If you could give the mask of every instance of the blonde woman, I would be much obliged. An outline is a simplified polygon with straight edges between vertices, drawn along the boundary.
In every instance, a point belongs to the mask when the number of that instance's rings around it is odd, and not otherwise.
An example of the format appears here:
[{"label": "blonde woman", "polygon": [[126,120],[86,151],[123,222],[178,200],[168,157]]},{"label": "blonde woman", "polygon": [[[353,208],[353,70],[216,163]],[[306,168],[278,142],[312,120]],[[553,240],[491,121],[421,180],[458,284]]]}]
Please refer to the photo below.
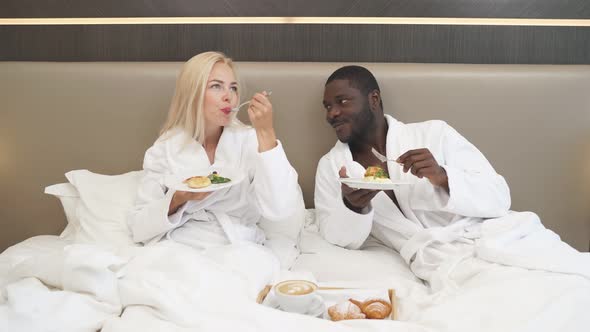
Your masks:
[{"label": "blonde woman", "polygon": [[[296,172],[290,164],[280,143],[276,138],[272,119],[273,107],[265,92],[255,94],[252,98],[247,111],[253,127],[244,126],[230,110],[238,105],[240,92],[232,60],[219,52],[205,52],[191,58],[184,66],[177,80],[175,91],[168,114],[159,139],[145,152],[144,165],[145,175],[140,184],[136,206],[128,220],[135,242],[150,243],[167,239],[186,244],[198,249],[243,242],[260,243],[264,241],[264,234],[256,224],[263,217],[269,220],[281,220],[293,213],[301,198]],[[183,174],[190,170],[229,167],[245,174],[245,180],[227,189],[204,193],[196,193],[170,190],[163,184],[165,176],[171,174]]]}]

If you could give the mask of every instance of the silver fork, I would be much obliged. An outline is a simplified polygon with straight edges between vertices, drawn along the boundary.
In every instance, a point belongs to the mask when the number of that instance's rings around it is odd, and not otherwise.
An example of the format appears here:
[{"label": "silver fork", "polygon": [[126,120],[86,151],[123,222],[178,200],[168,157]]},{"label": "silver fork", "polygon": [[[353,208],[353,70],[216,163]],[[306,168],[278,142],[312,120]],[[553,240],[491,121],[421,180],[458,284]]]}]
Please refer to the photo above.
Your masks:
[{"label": "silver fork", "polygon": [[[231,112],[238,112],[242,106],[249,104],[250,104],[251,101],[247,101],[239,105],[238,106],[231,109]],[[272,93],[272,91],[268,91],[266,95],[266,96],[270,96]]]},{"label": "silver fork", "polygon": [[389,159],[385,156],[380,153],[374,148],[371,149],[371,150],[374,155],[383,163],[387,161],[392,161],[398,163],[395,159]]}]

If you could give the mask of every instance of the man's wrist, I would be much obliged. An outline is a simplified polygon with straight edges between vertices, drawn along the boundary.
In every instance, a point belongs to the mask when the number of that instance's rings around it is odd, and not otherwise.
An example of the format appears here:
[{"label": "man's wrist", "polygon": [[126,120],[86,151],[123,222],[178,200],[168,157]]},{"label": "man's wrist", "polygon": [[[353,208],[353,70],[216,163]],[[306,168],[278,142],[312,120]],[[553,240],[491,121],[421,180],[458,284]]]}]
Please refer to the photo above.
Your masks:
[{"label": "man's wrist", "polygon": [[370,209],[370,203],[368,206],[360,208],[359,207],[355,207],[348,202],[349,201],[345,199],[347,198],[342,197],[343,202],[348,209],[358,214],[365,214],[369,213]]},{"label": "man's wrist", "polygon": [[440,180],[438,182],[438,186],[442,187],[444,189],[449,193],[448,176],[445,168],[441,166],[439,166],[441,170]]}]

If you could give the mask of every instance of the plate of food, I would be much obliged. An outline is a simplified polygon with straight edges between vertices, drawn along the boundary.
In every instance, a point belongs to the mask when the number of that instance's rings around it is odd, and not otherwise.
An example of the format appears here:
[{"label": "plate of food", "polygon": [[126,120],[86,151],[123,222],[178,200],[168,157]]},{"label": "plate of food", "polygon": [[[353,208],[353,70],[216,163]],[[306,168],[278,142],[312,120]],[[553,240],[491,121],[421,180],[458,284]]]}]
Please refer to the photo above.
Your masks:
[{"label": "plate of food", "polygon": [[197,192],[210,192],[228,188],[241,182],[244,178],[242,173],[234,171],[220,169],[207,172],[196,172],[186,175],[169,175],[165,177],[164,184],[170,189],[178,191]]},{"label": "plate of food", "polygon": [[386,171],[380,167],[376,166],[371,166],[367,168],[363,178],[341,178],[338,180],[342,183],[347,185],[352,188],[357,189],[384,190],[391,190],[395,188],[400,185],[408,185],[412,182],[404,181],[394,181],[390,179]]}]

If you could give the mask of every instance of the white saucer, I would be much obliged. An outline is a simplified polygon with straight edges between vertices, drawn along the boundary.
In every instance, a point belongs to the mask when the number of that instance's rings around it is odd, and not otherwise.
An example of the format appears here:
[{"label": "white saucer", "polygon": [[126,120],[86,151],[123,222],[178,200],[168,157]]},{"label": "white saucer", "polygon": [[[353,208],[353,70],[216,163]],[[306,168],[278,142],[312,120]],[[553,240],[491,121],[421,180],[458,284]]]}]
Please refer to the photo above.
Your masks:
[{"label": "white saucer", "polygon": [[325,304],[323,300],[320,296],[317,296],[314,300],[307,312],[303,313],[306,315],[322,318],[326,309]]},{"label": "white saucer", "polygon": [[[321,296],[317,295],[314,299],[310,307],[306,312],[301,314],[316,317],[323,318],[324,313],[326,309],[325,304]],[[273,308],[284,311],[287,311],[280,307],[280,306],[276,300],[277,299],[273,297],[269,302],[268,305]]]}]

